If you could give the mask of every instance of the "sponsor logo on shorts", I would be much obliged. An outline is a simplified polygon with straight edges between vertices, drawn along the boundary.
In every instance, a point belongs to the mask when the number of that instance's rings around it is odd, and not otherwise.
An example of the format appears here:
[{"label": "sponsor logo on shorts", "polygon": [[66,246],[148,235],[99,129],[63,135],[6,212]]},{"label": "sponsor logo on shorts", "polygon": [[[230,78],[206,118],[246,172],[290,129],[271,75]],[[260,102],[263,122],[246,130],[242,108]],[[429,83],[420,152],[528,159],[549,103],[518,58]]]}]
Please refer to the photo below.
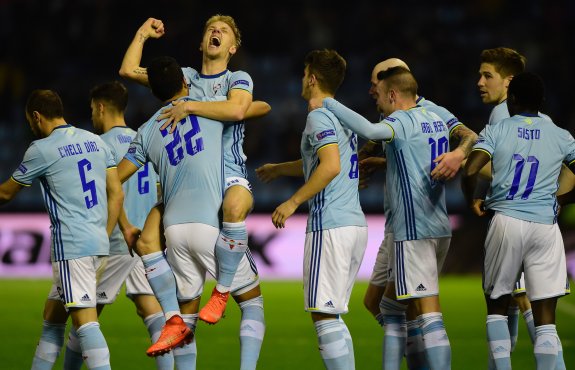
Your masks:
[{"label": "sponsor logo on shorts", "polygon": [[425,291],[427,290],[425,286],[423,284],[419,284],[419,285],[416,289],[416,291]]},{"label": "sponsor logo on shorts", "polygon": [[83,302],[87,302],[91,301],[91,299],[88,294],[85,294],[85,295],[81,297],[80,301]]},{"label": "sponsor logo on shorts", "polygon": [[98,292],[97,294],[97,298],[103,299],[107,299],[108,298],[105,292]]},{"label": "sponsor logo on shorts", "polygon": [[326,307],[330,308],[334,308],[334,305],[331,300],[327,302],[323,305]]}]

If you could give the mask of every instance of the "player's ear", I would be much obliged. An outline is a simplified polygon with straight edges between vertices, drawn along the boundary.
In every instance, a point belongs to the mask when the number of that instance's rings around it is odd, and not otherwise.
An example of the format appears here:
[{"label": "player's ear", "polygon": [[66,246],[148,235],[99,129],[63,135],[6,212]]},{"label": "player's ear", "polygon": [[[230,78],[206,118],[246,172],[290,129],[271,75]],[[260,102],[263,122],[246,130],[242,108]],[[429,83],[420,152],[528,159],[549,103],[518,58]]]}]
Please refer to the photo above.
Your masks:
[{"label": "player's ear", "polygon": [[504,87],[507,88],[508,88],[510,83],[513,78],[513,75],[510,75],[504,78]]},{"label": "player's ear", "polygon": [[229,51],[230,55],[234,55],[237,51],[237,47],[234,45],[235,46],[231,46],[229,49]]}]

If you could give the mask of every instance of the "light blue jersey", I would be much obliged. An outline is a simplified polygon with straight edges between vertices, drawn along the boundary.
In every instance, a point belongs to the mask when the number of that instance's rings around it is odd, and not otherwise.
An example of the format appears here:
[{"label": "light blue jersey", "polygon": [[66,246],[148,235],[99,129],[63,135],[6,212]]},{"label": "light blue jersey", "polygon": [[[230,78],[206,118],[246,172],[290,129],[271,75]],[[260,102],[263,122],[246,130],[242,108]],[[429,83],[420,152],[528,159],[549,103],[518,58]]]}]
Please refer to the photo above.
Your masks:
[{"label": "light blue jersey", "polygon": [[[218,212],[222,202],[223,192],[222,123],[205,118],[191,115],[186,118],[184,123],[180,123],[171,135],[169,129],[159,130],[163,122],[156,122],[156,118],[160,113],[162,108],[140,127],[125,157],[140,168],[150,160],[159,176],[165,208],[163,219],[165,229],[173,224],[192,223],[202,223],[219,228]],[[192,100],[187,97],[179,100]]]},{"label": "light blue jersey", "polygon": [[[504,100],[504,101],[496,105],[492,110],[489,117],[488,125],[492,125],[496,124],[504,119],[511,117],[508,110],[507,101],[508,100]],[[550,117],[540,112],[539,113],[540,116],[545,118],[550,119]]]},{"label": "light blue jersey", "polygon": [[[227,70],[215,75],[204,75],[189,67],[182,68],[189,90],[189,95],[192,100],[199,101],[204,100],[204,97],[227,96],[230,90],[235,89],[244,89],[253,95],[253,81],[248,73],[241,71],[232,72]],[[224,127],[223,134],[225,177],[242,177],[247,179],[247,171],[245,163],[247,158],[244,153],[243,149],[244,135],[244,121],[232,123],[226,123]]]},{"label": "light blue jersey", "polygon": [[451,237],[451,231],[445,203],[445,188],[443,183],[432,180],[430,174],[435,165],[434,160],[440,155],[449,151],[449,129],[439,116],[426,108],[418,106],[408,110],[395,112],[378,124],[373,124],[360,115],[341,104],[334,99],[324,99],[323,105],[337,116],[342,124],[368,140],[386,140],[386,155],[387,159],[386,186],[398,192],[397,196],[388,197],[389,207],[395,241],[413,240],[430,238]]},{"label": "light blue jersey", "polygon": [[558,127],[547,117],[523,114],[507,118],[495,125],[487,125],[480,134],[473,150],[482,150],[490,156],[492,161],[492,176],[491,189],[485,200],[485,208],[522,220],[546,224],[556,224],[558,208],[555,195],[558,188],[558,179],[563,161],[569,164],[575,160],[575,142],[569,132]]},{"label": "light blue jersey", "polygon": [[12,178],[21,185],[30,186],[36,177],[40,180],[45,205],[51,220],[51,260],[54,262],[90,256],[104,256],[109,254],[109,243],[106,228],[108,215],[106,185],[106,168],[115,167],[116,163],[107,145],[96,135],[69,125],[56,127],[49,136],[32,142],[17,170],[13,173]]},{"label": "light blue jersey", "polygon": [[[421,96],[420,95],[416,101],[419,106],[423,107],[427,110],[437,114],[446,125],[448,129],[449,133],[448,137],[450,137],[452,131],[462,124],[450,111]],[[386,221],[385,225],[386,233],[394,232],[391,219],[391,214],[389,207],[388,199],[394,195],[389,193],[394,191],[384,184],[384,212]],[[381,117],[382,121],[385,117]]]},{"label": "light blue jersey", "polygon": [[319,164],[318,151],[326,145],[338,145],[340,157],[340,173],[321,191],[308,201],[309,213],[306,232],[318,231],[347,226],[367,226],[365,218],[360,203],[358,189],[359,175],[358,177],[357,137],[353,132],[342,127],[339,121],[332,113],[325,109],[319,108],[309,113],[307,117],[306,126],[302,135],[301,146],[301,153],[305,180],[308,180]]},{"label": "light blue jersey", "polygon": [[[123,184],[124,198],[124,207],[128,220],[135,226],[142,229],[150,209],[153,208],[157,201],[157,194],[156,185],[158,178],[152,166],[148,162],[138,170],[136,174],[129,179]],[[125,126],[116,126],[100,136],[104,142],[108,145],[116,162],[119,163],[127,152],[136,132],[130,128]],[[129,250],[123,236],[117,224],[110,238],[110,255],[128,254]]]}]

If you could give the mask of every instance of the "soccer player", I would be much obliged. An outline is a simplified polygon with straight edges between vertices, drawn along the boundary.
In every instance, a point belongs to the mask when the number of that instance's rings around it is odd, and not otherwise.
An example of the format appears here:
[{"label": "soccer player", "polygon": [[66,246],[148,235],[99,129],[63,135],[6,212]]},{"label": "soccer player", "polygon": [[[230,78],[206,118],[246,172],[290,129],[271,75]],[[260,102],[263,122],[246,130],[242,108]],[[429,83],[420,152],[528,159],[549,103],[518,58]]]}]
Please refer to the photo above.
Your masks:
[{"label": "soccer player", "polygon": [[[305,184],[285,202],[278,206],[272,214],[272,221],[276,228],[285,228],[286,221],[304,201],[308,201],[309,211],[304,252],[304,292],[305,310],[311,313],[318,339],[321,356],[327,369],[355,369],[352,337],[340,315],[347,313],[350,294],[367,245],[367,225],[359,200],[358,185],[357,136],[341,126],[337,118],[326,109],[310,109],[301,141],[302,160],[264,165],[255,171],[264,182],[268,182],[280,176],[305,176]],[[306,56],[304,74],[302,82],[302,96],[310,105],[320,106],[323,98],[333,97],[343,80],[347,62],[334,50],[313,50]]]},{"label": "soccer player", "polygon": [[451,351],[439,304],[438,276],[449,247],[451,232],[445,204],[445,191],[443,182],[435,180],[431,174],[438,156],[449,151],[449,128],[438,115],[416,104],[417,83],[410,71],[402,67],[393,67],[377,74],[378,82],[375,91],[378,107],[386,118],[379,124],[372,124],[361,116],[333,99],[324,99],[323,106],[336,115],[344,125],[366,139],[387,141],[386,148],[387,165],[386,186],[398,192],[398,196],[388,198],[394,238],[393,269],[396,285],[387,284],[381,304],[386,328],[384,343],[386,354],[384,365],[386,369],[399,368],[405,349],[405,312],[408,306],[402,302],[412,300],[423,335],[426,356],[430,369],[449,369],[451,361]]},{"label": "soccer player", "polygon": [[[245,253],[249,253],[245,220],[253,207],[253,199],[245,165],[246,157],[242,149],[244,134],[244,119],[264,115],[271,109],[265,102],[252,102],[253,83],[248,73],[241,71],[231,72],[227,68],[230,59],[241,45],[241,35],[233,17],[222,15],[214,15],[206,21],[200,49],[202,53],[202,66],[199,72],[189,67],[183,69],[192,100],[175,102],[164,109],[158,120],[166,119],[163,129],[172,123],[171,132],[180,121],[190,114],[201,116],[221,121],[238,121],[232,125],[224,125],[225,193],[223,207],[223,227],[215,247],[218,264],[217,284],[212,293],[212,297],[200,312],[199,318],[207,323],[216,324],[224,313],[232,281],[239,262]],[[146,69],[140,66],[144,43],[147,39],[162,37],[165,32],[163,21],[150,17],[139,29],[125,54],[119,75],[144,85],[149,85]],[[219,101],[201,101],[206,99]],[[235,246],[230,240],[236,241]]]},{"label": "soccer player", "polygon": [[[164,205],[163,223],[166,239],[167,257],[176,279],[181,312],[186,323],[194,329],[198,315],[199,302],[207,272],[216,277],[217,271],[214,246],[220,234],[218,212],[222,204],[224,184],[223,180],[222,123],[193,115],[187,116],[170,135],[169,128],[161,129],[162,123],[157,121],[161,109],[141,126],[125,157],[119,165],[119,175],[122,182],[146,162],[153,163],[159,174]],[[257,270],[247,254],[243,255],[230,290],[242,313],[240,334],[241,352],[241,369],[255,369],[265,329],[263,306]],[[162,57],[153,60],[147,70],[150,85],[155,96],[169,106],[173,100],[190,100],[187,84],[179,64],[172,58]],[[174,351],[175,362],[178,368],[195,368],[196,350],[195,341],[185,347]]]},{"label": "soccer player", "polygon": [[[143,320],[154,343],[157,339],[162,327],[165,323],[164,315],[145,276],[144,268],[141,259],[132,257],[123,235],[117,225],[110,238],[110,255],[105,269],[98,283],[98,314],[105,305],[113,303],[120,291],[121,285],[126,281],[126,294],[132,299],[136,306],[137,312]],[[118,164],[127,152],[130,144],[137,133],[126,125],[124,114],[128,101],[128,92],[125,86],[115,80],[95,86],[91,91],[91,100],[92,122],[96,131],[110,148]],[[129,227],[133,224],[138,229],[143,228],[146,216],[150,209],[157,203],[157,188],[158,178],[151,164],[146,163],[136,174],[123,184],[125,197],[124,206]],[[66,352],[66,360],[74,361],[81,365],[82,361],[81,356],[73,356],[77,339],[71,330]],[[173,358],[171,354],[155,357],[157,369],[173,369]],[[72,368],[65,363],[65,368]]]},{"label": "soccer player", "polygon": [[[555,310],[558,297],[565,295],[567,285],[566,262],[562,237],[557,222],[558,209],[556,195],[562,162],[566,163],[571,171],[575,171],[575,141],[567,131],[558,127],[546,116],[540,114],[544,93],[543,83],[539,77],[531,73],[521,73],[514,76],[508,85],[506,104],[510,117],[494,125],[487,125],[482,132],[465,166],[462,184],[466,200],[476,215],[492,215],[485,243],[485,252],[483,285],[487,306],[487,336],[491,356],[497,369],[511,369],[510,353],[512,348],[510,334],[507,324],[507,308],[518,277],[524,272],[527,294],[532,305],[535,330],[534,350],[538,369],[548,369],[565,368],[564,364],[559,368],[561,346],[555,325]],[[475,196],[478,172],[489,160],[493,169],[491,189],[485,200]]]},{"label": "soccer player", "polygon": [[[99,326],[96,307],[97,293],[96,289],[97,273],[106,262],[110,247],[108,237],[116,224],[123,199],[123,194],[116,170],[116,163],[109,148],[98,136],[67,124],[63,117],[63,105],[57,93],[50,90],[33,90],[27,101],[25,111],[27,120],[33,132],[39,139],[33,142],[27,150],[22,162],[11,178],[0,186],[0,205],[8,202],[24,187],[29,186],[36,177],[41,182],[45,205],[50,216],[52,236],[51,256],[54,282],[65,310],[59,302],[47,301],[43,317],[52,317],[55,309],[71,315],[74,328],[77,333],[82,354],[89,369],[110,369],[109,350]],[[65,323],[53,323],[45,320],[42,333],[32,365],[32,369],[51,369],[63,344]]]},{"label": "soccer player", "polygon": [[[464,125],[452,114],[444,108],[437,105],[421,96],[417,95],[416,100],[417,104],[437,114],[447,125],[450,131],[450,141],[455,139],[459,142],[458,146],[449,152],[442,154],[435,159],[436,166],[431,173],[435,180],[445,181],[454,177],[462,163],[469,153],[477,137],[475,133]],[[393,230],[388,200],[394,190],[384,185],[384,208],[386,219],[384,239],[379,248],[372,274],[364,299],[365,306],[374,316],[380,325],[384,327],[383,313],[380,304],[388,281],[393,282],[393,273],[392,266]],[[425,352],[417,317],[413,304],[408,304],[407,319],[406,359],[409,369],[422,368],[426,363]],[[359,150],[360,167],[360,180],[365,186],[369,178],[361,180],[363,174],[369,175],[379,168],[385,168],[385,159],[380,156],[383,152],[385,145],[380,142],[369,141]],[[405,62],[397,58],[389,58],[377,64],[372,71],[370,93],[371,97],[377,100],[376,89],[378,81],[377,74],[392,67],[401,67],[409,69]],[[389,359],[384,348],[384,362]],[[404,336],[403,331],[398,331],[399,336]],[[395,326],[392,322],[389,326]]]},{"label": "soccer player", "polygon": [[[509,83],[515,75],[523,72],[525,68],[526,58],[513,49],[502,47],[483,50],[480,57],[480,67],[479,71],[480,77],[477,84],[480,94],[483,103],[494,105],[489,118],[488,125],[496,125],[502,120],[510,117],[507,106],[507,94]],[[532,343],[535,339],[535,331],[531,306],[526,296],[524,279],[522,274],[512,295],[514,299],[509,301],[510,305],[507,314],[508,325],[511,336],[511,352],[515,347],[518,336],[518,330],[519,312],[522,311]],[[478,189],[478,193],[485,197],[490,184],[485,180],[481,180]],[[490,367],[494,366],[493,359],[489,358]]]}]

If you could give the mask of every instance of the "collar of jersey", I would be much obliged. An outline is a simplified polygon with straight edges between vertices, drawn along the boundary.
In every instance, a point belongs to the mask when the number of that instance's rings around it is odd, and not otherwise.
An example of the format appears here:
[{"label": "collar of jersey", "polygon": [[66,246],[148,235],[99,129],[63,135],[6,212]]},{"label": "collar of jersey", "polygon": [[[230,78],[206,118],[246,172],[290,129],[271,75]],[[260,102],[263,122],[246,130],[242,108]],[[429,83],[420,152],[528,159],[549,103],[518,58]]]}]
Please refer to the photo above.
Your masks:
[{"label": "collar of jersey", "polygon": [[53,130],[67,128],[67,127],[71,127],[71,125],[69,124],[63,124],[65,125],[61,125],[56,127],[55,126]]},{"label": "collar of jersey", "polygon": [[199,74],[201,78],[211,79],[220,77],[221,76],[228,72],[228,69],[225,69],[225,70],[217,74],[211,75],[205,75],[201,73]]},{"label": "collar of jersey", "polygon": [[535,113],[536,114],[530,113],[523,112],[516,114],[519,115],[527,117],[538,117],[539,115]]}]

